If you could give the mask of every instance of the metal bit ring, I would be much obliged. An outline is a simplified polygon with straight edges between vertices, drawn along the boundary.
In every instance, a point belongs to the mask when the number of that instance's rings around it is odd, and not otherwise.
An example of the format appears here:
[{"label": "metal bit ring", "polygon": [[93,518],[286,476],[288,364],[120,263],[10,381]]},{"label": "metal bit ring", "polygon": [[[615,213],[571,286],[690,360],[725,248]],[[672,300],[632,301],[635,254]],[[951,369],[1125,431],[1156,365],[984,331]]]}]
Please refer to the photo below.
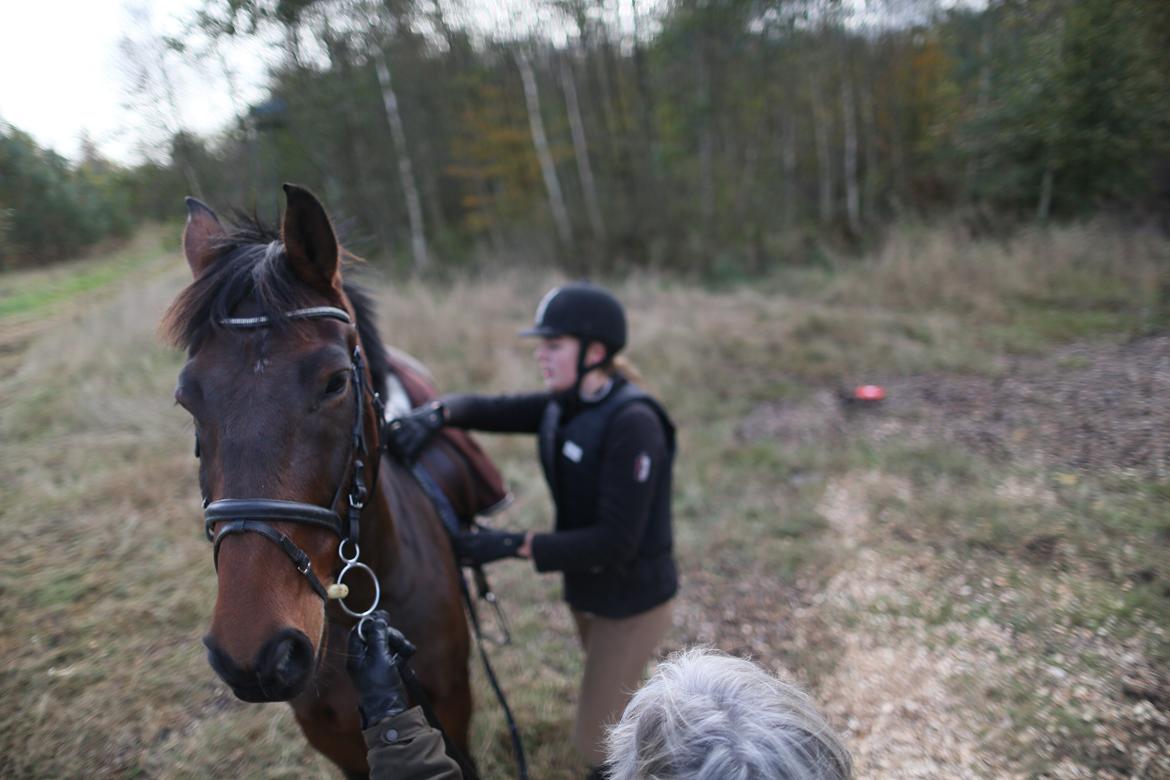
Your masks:
[{"label": "metal bit ring", "polygon": [[362,642],[365,643],[366,639],[364,635],[364,627],[367,622],[371,622],[373,618],[369,616],[360,618],[356,626],[357,633]]},{"label": "metal bit ring", "polygon": [[339,547],[339,555],[344,563],[343,567],[336,578],[336,583],[343,584],[344,579],[350,570],[362,570],[368,575],[374,586],[374,597],[370,606],[364,611],[356,611],[347,605],[344,597],[336,600],[338,604],[345,613],[352,617],[360,619],[366,618],[376,610],[380,601],[380,584],[376,575],[370,567],[357,560],[360,551],[357,544],[353,543],[354,550],[352,557],[347,557],[345,553],[345,541],[342,541]]}]

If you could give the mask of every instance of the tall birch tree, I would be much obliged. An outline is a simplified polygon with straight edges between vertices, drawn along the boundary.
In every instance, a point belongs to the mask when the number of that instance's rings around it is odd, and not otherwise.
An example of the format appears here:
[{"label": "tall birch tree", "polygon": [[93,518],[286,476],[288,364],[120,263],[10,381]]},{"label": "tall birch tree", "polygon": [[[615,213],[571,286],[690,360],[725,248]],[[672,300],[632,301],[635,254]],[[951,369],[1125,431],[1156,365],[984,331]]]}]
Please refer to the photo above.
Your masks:
[{"label": "tall birch tree", "polygon": [[582,120],[573,72],[565,56],[559,61],[559,73],[564,94],[577,165],[590,225],[595,239],[601,244],[606,240],[606,232],[589,155],[584,124]]},{"label": "tall birch tree", "polygon": [[844,181],[846,200],[846,213],[850,230],[857,236],[861,231],[861,215],[860,192],[858,177],[858,138],[855,102],[851,75],[846,61],[841,83]]},{"label": "tall birch tree", "polygon": [[399,109],[397,97],[394,90],[388,60],[380,45],[374,43],[371,47],[383,104],[389,125],[398,165],[399,175],[407,208],[411,237],[411,245],[415,271],[423,271],[428,267],[429,261],[421,201],[407,144],[406,136]]},{"label": "tall birch tree", "polygon": [[830,113],[824,103],[820,88],[811,75],[808,80],[814,130],[814,142],[817,162],[818,178],[818,211],[820,222],[824,225],[830,224],[833,217],[833,186],[830,141]]},{"label": "tall birch tree", "polygon": [[518,47],[514,57],[522,78],[531,135],[543,178],[551,211],[559,240],[562,246],[569,246],[572,241],[572,231],[554,160],[550,151],[542,117],[537,83],[531,63],[526,53]]}]

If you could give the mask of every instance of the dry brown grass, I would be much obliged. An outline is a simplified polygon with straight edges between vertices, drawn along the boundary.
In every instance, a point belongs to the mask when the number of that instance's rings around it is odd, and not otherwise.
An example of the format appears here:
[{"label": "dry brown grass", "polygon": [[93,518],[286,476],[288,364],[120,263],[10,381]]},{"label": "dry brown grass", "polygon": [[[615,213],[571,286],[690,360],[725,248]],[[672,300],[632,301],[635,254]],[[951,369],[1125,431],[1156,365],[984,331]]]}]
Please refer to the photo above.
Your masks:
[{"label": "dry brown grass", "polygon": [[1003,239],[972,241],[960,228],[918,228],[892,232],[884,247],[862,263],[861,273],[842,276],[839,288],[842,297],[857,304],[867,303],[890,310],[943,311],[970,315],[978,322],[1008,322],[1028,304],[1064,304],[1083,309],[1106,308],[1140,315],[1155,305],[1169,260],[1165,237],[1155,230],[1125,229],[1103,222],[1087,222],[1056,228],[1028,228]]},{"label": "dry brown grass", "polygon": [[[1100,574],[1101,558],[1084,540],[1103,527],[1114,545],[1148,545],[1155,526],[1116,522],[1156,505],[1157,480],[1128,477],[1150,504],[1128,502],[1106,473],[1081,473],[1073,503],[1054,474],[969,455],[944,442],[907,442],[830,434],[815,409],[835,409],[835,387],[863,377],[954,371],[1003,372],[1008,351],[1036,351],[1077,336],[1113,337],[1155,321],[1170,245],[1154,236],[1077,226],[1019,235],[1005,243],[968,242],[947,229],[908,232],[867,262],[841,264],[835,276],[785,272],[718,292],[649,274],[616,283],[632,314],[631,356],[681,424],[675,507],[684,588],[669,649],[700,642],[747,655],[806,681],[850,740],[866,777],[1122,774],[1104,745],[1120,729],[1165,717],[1165,704],[1125,697],[1121,679],[1159,674],[1147,661],[1159,638],[1148,617],[1157,587],[1136,586],[1119,602],[1119,581]],[[7,777],[112,776],[335,776],[327,764],[306,748],[286,707],[239,704],[214,678],[199,645],[215,595],[210,556],[201,535],[190,426],[170,398],[181,357],[156,344],[156,320],[187,274],[175,255],[149,261],[133,279],[48,317],[0,320],[9,369],[0,380],[0,530],[0,697],[0,775]],[[556,274],[528,271],[439,285],[368,277],[376,291],[386,340],[425,358],[444,389],[504,391],[533,387],[530,346],[513,337]],[[582,768],[566,743],[581,660],[555,577],[537,577],[519,561],[492,568],[518,641],[492,653],[526,738],[534,778],[577,778]],[[513,527],[547,527],[550,507],[528,438],[484,437],[518,499],[500,523]],[[475,752],[489,777],[507,777],[510,769],[501,717],[478,675]],[[1031,521],[1062,532],[1062,569],[1027,546]],[[799,426],[767,428],[757,410],[781,400],[813,410]],[[1155,738],[1134,726],[1128,768],[1156,777]],[[1023,686],[1033,678],[1045,680],[1038,705]],[[986,521],[988,507],[1016,524]]]}]

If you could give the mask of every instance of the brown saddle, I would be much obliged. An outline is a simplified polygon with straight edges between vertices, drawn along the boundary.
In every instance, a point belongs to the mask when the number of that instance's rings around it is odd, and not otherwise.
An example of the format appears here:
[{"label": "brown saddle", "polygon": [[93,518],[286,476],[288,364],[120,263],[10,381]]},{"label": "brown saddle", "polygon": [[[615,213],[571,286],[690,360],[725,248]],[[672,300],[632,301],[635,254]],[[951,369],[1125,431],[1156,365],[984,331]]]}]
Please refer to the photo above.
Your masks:
[{"label": "brown saddle", "polygon": [[[464,430],[444,427],[419,456],[419,460],[431,477],[444,492],[462,523],[469,525],[476,515],[489,515],[507,506],[512,500],[498,469],[472,436]],[[434,382],[422,364],[406,353],[388,347],[387,358],[391,371],[400,384],[412,408],[434,400],[438,395]]]}]

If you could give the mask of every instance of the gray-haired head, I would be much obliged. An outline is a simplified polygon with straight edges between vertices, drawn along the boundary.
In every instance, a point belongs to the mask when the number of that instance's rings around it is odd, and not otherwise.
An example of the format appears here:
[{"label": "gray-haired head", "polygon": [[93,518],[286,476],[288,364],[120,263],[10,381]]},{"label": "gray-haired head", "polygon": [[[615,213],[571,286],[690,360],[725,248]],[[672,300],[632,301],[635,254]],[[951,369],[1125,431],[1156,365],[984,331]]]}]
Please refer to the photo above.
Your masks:
[{"label": "gray-haired head", "polygon": [[774,677],[751,662],[700,648],[675,654],[661,664],[648,682],[634,695],[621,718],[606,736],[611,780],[846,780],[853,775],[848,751],[803,691]]}]

